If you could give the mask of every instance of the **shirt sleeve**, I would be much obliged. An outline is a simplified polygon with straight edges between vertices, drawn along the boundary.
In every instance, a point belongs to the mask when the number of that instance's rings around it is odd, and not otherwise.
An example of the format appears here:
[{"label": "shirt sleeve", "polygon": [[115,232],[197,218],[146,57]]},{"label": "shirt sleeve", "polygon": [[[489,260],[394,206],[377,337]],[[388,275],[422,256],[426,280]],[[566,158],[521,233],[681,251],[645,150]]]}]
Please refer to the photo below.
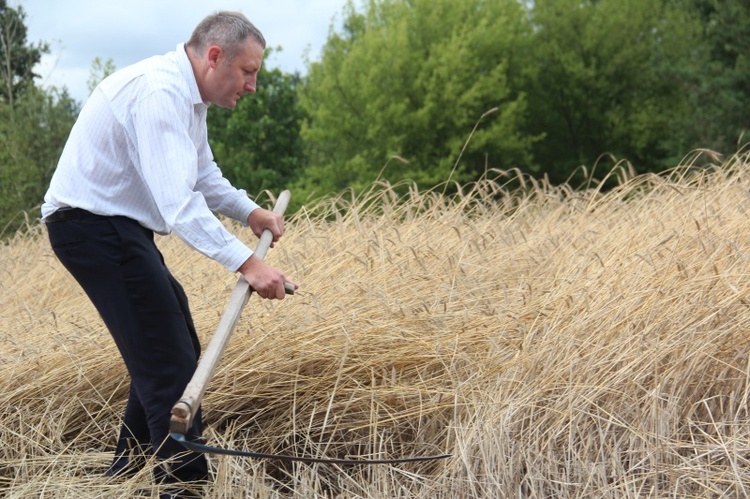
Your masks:
[{"label": "shirt sleeve", "polygon": [[[220,201],[222,194],[227,194],[229,182],[218,179],[210,166],[201,171],[199,187],[198,151],[190,135],[191,114],[178,112],[179,97],[169,90],[157,90],[149,93],[134,105],[131,117],[135,134],[133,138],[137,156],[135,163],[162,217],[169,228],[189,246],[215,260],[231,271],[236,271],[244,261],[252,255],[252,250],[230,233],[214,215],[207,201],[210,199],[215,208],[236,214],[243,209],[235,194],[228,197],[236,199],[227,203]],[[206,190],[207,194],[201,193],[200,187]],[[220,178],[220,173],[214,164]]]},{"label": "shirt sleeve", "polygon": [[251,212],[260,207],[249,198],[245,190],[235,188],[223,175],[220,169],[214,161],[207,138],[207,133],[204,126],[202,139],[198,148],[198,174],[196,189],[203,194],[210,209],[223,214],[247,226],[247,220]]}]

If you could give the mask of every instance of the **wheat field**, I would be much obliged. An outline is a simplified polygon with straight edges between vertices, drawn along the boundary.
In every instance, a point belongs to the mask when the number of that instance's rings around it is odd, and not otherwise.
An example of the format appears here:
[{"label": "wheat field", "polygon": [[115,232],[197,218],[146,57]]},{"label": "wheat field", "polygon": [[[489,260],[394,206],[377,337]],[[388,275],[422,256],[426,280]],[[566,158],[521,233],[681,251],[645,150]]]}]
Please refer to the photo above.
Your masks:
[{"label": "wheat field", "polygon": [[[266,259],[302,286],[297,295],[276,303],[251,297],[204,399],[205,436],[210,444],[235,449],[337,458],[352,457],[384,458],[449,453],[453,456],[441,461],[373,466],[290,463],[210,455],[213,480],[208,498],[531,498],[745,498],[750,492],[750,417],[748,407],[750,364],[750,158],[740,153],[710,168],[695,168],[690,161],[664,175],[632,176],[624,166],[612,171],[612,189],[554,187],[512,172],[495,172],[452,195],[405,186],[376,185],[360,197],[347,194],[313,203],[287,218],[286,235]],[[118,482],[100,476],[110,461],[128,387],[127,375],[114,345],[90,302],[53,256],[42,225],[34,223],[0,247],[0,495],[13,498],[126,498],[159,496],[148,471]],[[185,286],[205,348],[238,278],[170,236],[158,241],[172,272]],[[232,225],[230,229],[254,246],[250,230]]]}]

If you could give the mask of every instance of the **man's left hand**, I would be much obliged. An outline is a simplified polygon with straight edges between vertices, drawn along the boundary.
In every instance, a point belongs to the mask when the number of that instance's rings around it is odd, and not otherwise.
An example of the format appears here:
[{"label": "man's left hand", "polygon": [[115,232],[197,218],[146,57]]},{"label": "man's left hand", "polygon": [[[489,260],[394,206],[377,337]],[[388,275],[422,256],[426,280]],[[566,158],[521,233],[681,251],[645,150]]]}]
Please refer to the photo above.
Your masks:
[{"label": "man's left hand", "polygon": [[249,216],[247,222],[253,232],[257,237],[261,236],[262,232],[266,229],[270,230],[273,236],[271,247],[274,247],[274,243],[278,241],[283,234],[284,230],[283,215],[272,211],[261,208],[254,209]]}]

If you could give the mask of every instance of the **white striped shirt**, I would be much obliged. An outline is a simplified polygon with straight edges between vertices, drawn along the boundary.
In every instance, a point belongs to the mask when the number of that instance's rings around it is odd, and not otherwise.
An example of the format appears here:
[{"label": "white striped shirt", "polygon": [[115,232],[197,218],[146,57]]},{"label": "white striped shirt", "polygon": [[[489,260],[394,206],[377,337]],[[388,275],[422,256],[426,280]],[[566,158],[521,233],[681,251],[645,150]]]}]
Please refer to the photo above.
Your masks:
[{"label": "white striped shirt", "polygon": [[145,227],[161,234],[173,232],[190,246],[234,271],[252,254],[251,250],[228,231],[211,211],[215,211],[246,224],[249,213],[259,206],[249,199],[245,191],[234,188],[224,177],[214,161],[207,139],[206,117],[207,105],[203,103],[194,74],[183,44],[179,44],[174,52],[150,58],[116,72],[107,78],[96,88],[83,108],[70,134],[42,204],[42,220],[61,207],[76,207],[101,215],[121,215],[135,220]]}]

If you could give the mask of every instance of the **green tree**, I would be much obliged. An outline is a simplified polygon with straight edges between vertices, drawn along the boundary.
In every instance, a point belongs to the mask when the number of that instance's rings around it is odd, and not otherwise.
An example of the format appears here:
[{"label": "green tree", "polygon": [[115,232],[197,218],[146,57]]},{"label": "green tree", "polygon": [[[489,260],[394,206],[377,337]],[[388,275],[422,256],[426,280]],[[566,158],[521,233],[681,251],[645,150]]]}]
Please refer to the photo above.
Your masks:
[{"label": "green tree", "polygon": [[670,136],[678,122],[681,127],[688,107],[684,88],[670,68],[684,66],[691,56],[690,47],[699,41],[697,21],[668,1],[636,0],[536,0],[529,10],[533,33],[526,58],[529,62],[523,87],[529,92],[529,134],[544,134],[545,138],[535,147],[535,158],[553,181],[565,181],[580,165],[593,166],[601,155],[610,154],[616,159],[626,159],[641,170],[659,170],[674,165],[675,145]]},{"label": "green tree", "polygon": [[[32,85],[18,95],[13,110],[6,102],[0,102],[0,234],[11,232],[24,221],[23,212],[33,211],[32,218],[38,215],[36,211],[41,202],[65,142],[79,110],[79,104],[69,96],[67,90],[49,89],[40,89]],[[5,119],[12,114],[13,120]]]},{"label": "green tree", "polygon": [[12,108],[16,94],[33,85],[33,79],[38,76],[33,72],[34,66],[41,60],[41,56],[49,50],[48,44],[40,42],[36,44],[27,43],[27,28],[25,24],[26,14],[22,7],[12,8],[8,6],[6,0],[0,0],[0,65],[0,98]]},{"label": "green tree", "polygon": [[300,132],[303,115],[298,103],[296,87],[300,84],[300,76],[286,74],[277,69],[268,70],[264,65],[258,75],[256,95],[242,98],[233,111],[213,106],[209,108],[207,120],[209,133],[209,141],[216,160],[225,176],[236,186],[243,188],[253,195],[267,189],[275,192],[289,187],[297,177],[304,164],[303,146]]},{"label": "green tree", "polygon": [[679,81],[688,98],[684,116],[679,122],[685,125],[672,129],[672,136],[676,146],[684,148],[707,148],[725,154],[732,154],[750,139],[745,135],[750,127],[750,28],[750,3],[745,0],[677,0],[677,4],[686,10],[700,25],[699,42],[691,45],[692,58],[684,65],[671,68],[674,78]]},{"label": "green tree", "polygon": [[48,50],[47,44],[42,42],[32,44],[27,41],[26,15],[21,7],[11,9],[5,0],[0,1],[0,234],[10,233],[24,221],[23,214],[39,205],[78,110],[78,105],[65,90],[36,88],[34,67]]},{"label": "green tree", "polygon": [[[311,65],[300,101],[310,118],[303,130],[312,165],[306,170],[302,190],[322,194],[348,187],[359,189],[368,185],[380,175],[391,182],[409,178],[424,186],[431,186],[450,178],[462,182],[476,178],[488,167],[531,167],[531,146],[536,138],[520,133],[527,103],[523,91],[514,91],[511,82],[518,70],[514,54],[526,35],[527,26],[521,6],[514,0],[383,0],[367,2],[364,13],[357,12],[350,0],[345,9],[343,32],[330,32],[320,61]],[[471,137],[462,155],[464,144]]]},{"label": "green tree", "polygon": [[92,62],[89,77],[87,80],[87,86],[90,94],[92,93],[98,84],[108,76],[116,71],[116,67],[112,59],[110,57],[104,62],[101,57],[97,56]]}]

